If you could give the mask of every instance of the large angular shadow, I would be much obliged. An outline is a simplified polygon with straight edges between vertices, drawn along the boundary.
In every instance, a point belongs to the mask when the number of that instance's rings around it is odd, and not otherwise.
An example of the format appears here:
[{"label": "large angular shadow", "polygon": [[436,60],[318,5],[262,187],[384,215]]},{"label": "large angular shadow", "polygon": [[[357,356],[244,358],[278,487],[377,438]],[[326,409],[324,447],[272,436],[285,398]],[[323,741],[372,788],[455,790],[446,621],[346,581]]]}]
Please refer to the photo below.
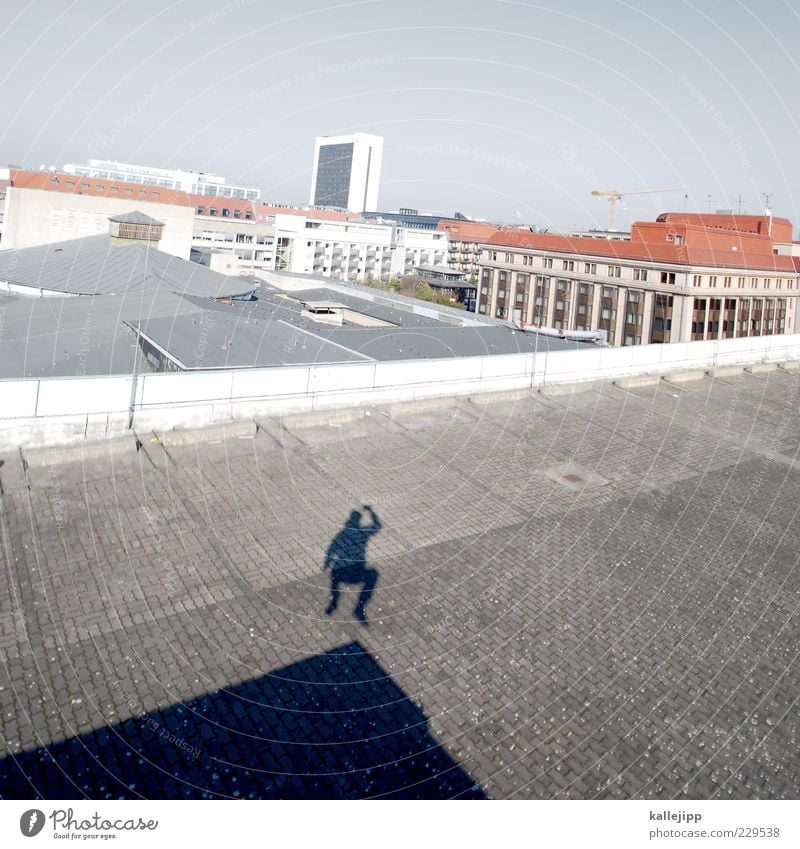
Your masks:
[{"label": "large angular shadow", "polygon": [[416,798],[486,798],[484,793],[428,732],[426,717],[360,643],[353,642],[233,687],[58,743],[0,761],[0,795],[4,798],[91,799],[122,798],[354,798],[377,797]]}]

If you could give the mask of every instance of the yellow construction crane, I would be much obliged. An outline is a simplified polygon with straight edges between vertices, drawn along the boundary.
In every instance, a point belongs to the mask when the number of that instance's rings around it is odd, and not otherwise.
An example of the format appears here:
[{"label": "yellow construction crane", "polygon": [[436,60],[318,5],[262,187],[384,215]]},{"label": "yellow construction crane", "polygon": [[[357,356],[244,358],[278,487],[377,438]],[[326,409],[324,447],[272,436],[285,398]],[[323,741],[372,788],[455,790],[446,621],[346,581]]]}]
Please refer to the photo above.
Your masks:
[{"label": "yellow construction crane", "polygon": [[592,196],[604,197],[608,197],[610,204],[610,210],[608,230],[615,230],[616,208],[617,202],[624,196],[633,194],[654,193],[677,191],[681,190],[686,187],[671,187],[669,188],[643,189],[637,190],[603,190],[605,191],[596,190],[591,192]]}]

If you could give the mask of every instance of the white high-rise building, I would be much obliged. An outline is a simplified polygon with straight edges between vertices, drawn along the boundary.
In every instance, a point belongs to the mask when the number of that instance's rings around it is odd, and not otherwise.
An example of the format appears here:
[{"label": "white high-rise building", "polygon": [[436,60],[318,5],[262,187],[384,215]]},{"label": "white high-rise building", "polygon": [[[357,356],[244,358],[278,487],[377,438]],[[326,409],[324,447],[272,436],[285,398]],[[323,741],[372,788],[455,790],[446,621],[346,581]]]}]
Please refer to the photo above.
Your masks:
[{"label": "white high-rise building", "polygon": [[358,213],[377,209],[377,205],[383,145],[383,137],[364,133],[357,133],[350,135],[316,137],[311,186],[310,201],[311,206],[335,207]]}]

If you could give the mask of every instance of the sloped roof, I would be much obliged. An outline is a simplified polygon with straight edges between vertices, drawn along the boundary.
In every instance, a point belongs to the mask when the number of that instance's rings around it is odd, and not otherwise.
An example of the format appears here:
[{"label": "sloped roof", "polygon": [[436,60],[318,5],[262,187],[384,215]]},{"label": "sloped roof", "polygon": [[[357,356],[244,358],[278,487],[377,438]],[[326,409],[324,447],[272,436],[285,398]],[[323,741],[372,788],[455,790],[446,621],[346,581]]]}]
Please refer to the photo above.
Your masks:
[{"label": "sloped roof", "polygon": [[783,255],[766,255],[669,243],[641,242],[598,239],[550,234],[535,234],[524,230],[510,229],[497,231],[485,244],[599,257],[615,261],[634,260],[692,267],[727,267],[737,269],[769,270],[790,273],[796,273],[798,266],[794,257]]},{"label": "sloped roof", "polygon": [[189,195],[182,191],[155,186],[101,178],[70,175],[60,173],[11,170],[11,184],[12,188],[45,190],[79,195],[152,202],[186,207],[192,205]]},{"label": "sloped roof", "polygon": [[164,223],[139,211],[133,211],[126,213],[110,217],[109,220],[113,222],[153,226],[162,226]]},{"label": "sloped roof", "polygon": [[254,286],[249,280],[220,274],[196,263],[162,252],[143,242],[113,243],[107,235],[102,234],[56,243],[0,252],[0,280],[32,288],[77,295],[120,294],[145,288],[154,288],[177,293],[212,298],[243,296],[253,291]]}]

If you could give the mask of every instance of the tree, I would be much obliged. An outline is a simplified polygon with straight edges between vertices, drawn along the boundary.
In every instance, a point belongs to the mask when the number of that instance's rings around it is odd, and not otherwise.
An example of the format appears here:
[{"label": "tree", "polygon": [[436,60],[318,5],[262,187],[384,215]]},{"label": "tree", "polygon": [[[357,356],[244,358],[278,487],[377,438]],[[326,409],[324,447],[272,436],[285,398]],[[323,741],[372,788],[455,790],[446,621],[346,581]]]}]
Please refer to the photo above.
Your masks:
[{"label": "tree", "polygon": [[417,285],[416,292],[416,296],[421,299],[427,301],[435,302],[437,298],[436,294],[432,288],[428,283],[423,281]]}]

